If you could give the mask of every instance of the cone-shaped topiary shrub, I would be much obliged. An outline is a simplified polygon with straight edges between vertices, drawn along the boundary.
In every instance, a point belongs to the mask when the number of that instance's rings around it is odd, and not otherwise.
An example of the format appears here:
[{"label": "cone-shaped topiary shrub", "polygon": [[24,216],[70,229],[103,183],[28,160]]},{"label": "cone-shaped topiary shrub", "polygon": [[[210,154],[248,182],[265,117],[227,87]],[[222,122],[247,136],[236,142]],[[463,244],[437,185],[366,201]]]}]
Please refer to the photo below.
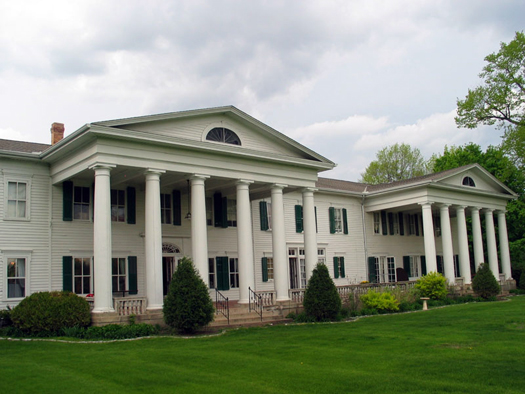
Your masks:
[{"label": "cone-shaped topiary shrub", "polygon": [[312,275],[308,282],[305,293],[303,305],[307,316],[317,321],[323,321],[336,319],[341,310],[341,300],[336,287],[329,275],[328,269],[325,264],[319,263],[312,272]]},{"label": "cone-shaped topiary shrub", "polygon": [[35,293],[23,299],[11,312],[11,318],[14,326],[18,328],[27,335],[57,335],[63,328],[78,327],[85,327],[89,325],[91,321],[91,315],[89,303],[82,297],[68,291],[55,291],[51,292],[43,292]]},{"label": "cone-shaped topiary shrub", "polygon": [[501,289],[488,264],[481,263],[478,270],[472,281],[472,287],[474,291],[478,296],[486,299],[495,296],[499,294]]},{"label": "cone-shaped topiary shrub", "polygon": [[208,292],[208,288],[199,275],[191,260],[187,258],[183,258],[175,272],[169,287],[168,295],[165,297],[163,310],[164,314],[164,321],[170,326],[182,333],[191,333],[213,321],[213,315],[214,311],[213,304]]}]

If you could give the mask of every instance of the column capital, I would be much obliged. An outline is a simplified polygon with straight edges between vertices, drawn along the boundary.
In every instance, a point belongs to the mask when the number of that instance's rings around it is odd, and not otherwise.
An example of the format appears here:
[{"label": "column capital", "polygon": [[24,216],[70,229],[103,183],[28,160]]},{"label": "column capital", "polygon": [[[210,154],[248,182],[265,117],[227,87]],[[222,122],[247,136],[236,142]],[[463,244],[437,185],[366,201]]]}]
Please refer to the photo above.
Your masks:
[{"label": "column capital", "polygon": [[499,209],[501,210],[496,210],[496,214],[501,215],[506,215],[507,211],[504,209]]},{"label": "column capital", "polygon": [[484,211],[483,212],[486,214],[491,214],[496,210],[492,208],[486,208],[482,210]]},{"label": "column capital", "polygon": [[471,211],[476,211],[478,212],[484,208],[481,207],[473,206],[472,208],[471,206]]},{"label": "column capital", "polygon": [[89,169],[94,170],[105,169],[109,171],[114,168],[116,167],[116,165],[107,163],[96,162],[96,163],[88,167]]},{"label": "column capital", "polygon": [[282,184],[272,184],[271,188],[272,190],[277,189],[283,190],[284,188],[288,187],[288,185]]},{"label": "column capital", "polygon": [[145,175],[156,174],[160,176],[166,172],[165,170],[151,168],[147,168],[144,173]]},{"label": "column capital", "polygon": [[318,191],[318,188],[308,187],[307,188],[303,188],[301,191],[303,194],[308,193],[314,193]]},{"label": "column capital", "polygon": [[249,186],[249,185],[254,183],[255,182],[251,180],[239,179],[234,183],[239,186],[240,185],[245,185]]},{"label": "column capital", "polygon": [[456,211],[460,210],[464,210],[463,211],[467,208],[469,207],[465,205],[459,205],[455,207],[456,209]]},{"label": "column capital", "polygon": [[210,176],[209,175],[199,174],[191,174],[189,177],[189,179],[193,181],[194,180],[201,180],[205,181],[205,180],[210,178]]},{"label": "column capital", "polygon": [[426,202],[421,202],[417,204],[421,206],[424,208],[427,207],[431,207],[434,202],[430,201]]},{"label": "column capital", "polygon": [[453,204],[441,203],[443,204],[439,204],[440,209],[444,210],[445,209],[449,210],[447,209]]}]

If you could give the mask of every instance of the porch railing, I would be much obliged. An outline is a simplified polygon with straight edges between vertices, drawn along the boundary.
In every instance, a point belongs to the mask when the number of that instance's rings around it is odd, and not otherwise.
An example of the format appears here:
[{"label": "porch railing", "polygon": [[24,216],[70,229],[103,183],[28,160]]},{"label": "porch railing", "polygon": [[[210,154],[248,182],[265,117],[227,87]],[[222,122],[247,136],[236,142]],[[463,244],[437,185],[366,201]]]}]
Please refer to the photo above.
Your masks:
[{"label": "porch railing", "polygon": [[261,318],[261,322],[262,320],[263,308],[263,303],[262,296],[254,291],[249,287],[249,311],[255,311]]},{"label": "porch railing", "polygon": [[216,288],[215,287],[216,295],[216,314],[222,314],[227,320],[229,326],[229,306],[228,297],[226,297]]},{"label": "porch railing", "polygon": [[145,314],[146,310],[146,298],[142,297],[114,297],[114,308],[119,316],[123,316],[138,315]]},{"label": "porch railing", "polygon": [[261,297],[263,306],[272,306],[275,304],[276,296],[276,292],[274,291],[257,291],[256,294],[257,294]]},{"label": "porch railing", "polygon": [[289,292],[289,297],[291,301],[297,303],[301,303],[304,301],[304,297],[305,289],[290,289]]}]

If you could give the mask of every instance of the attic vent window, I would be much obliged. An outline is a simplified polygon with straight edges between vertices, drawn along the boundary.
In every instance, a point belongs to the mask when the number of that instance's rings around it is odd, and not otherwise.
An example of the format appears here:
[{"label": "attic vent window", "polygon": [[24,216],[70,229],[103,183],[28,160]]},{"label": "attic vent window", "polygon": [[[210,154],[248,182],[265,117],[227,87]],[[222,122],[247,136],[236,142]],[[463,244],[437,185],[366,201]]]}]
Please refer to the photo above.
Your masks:
[{"label": "attic vent window", "polygon": [[218,142],[235,145],[241,145],[241,142],[238,136],[234,132],[229,129],[221,127],[216,127],[209,131],[206,137],[206,140],[211,141]]},{"label": "attic vent window", "polygon": [[474,180],[471,177],[467,176],[463,178],[462,184],[466,186],[472,187],[476,187]]}]

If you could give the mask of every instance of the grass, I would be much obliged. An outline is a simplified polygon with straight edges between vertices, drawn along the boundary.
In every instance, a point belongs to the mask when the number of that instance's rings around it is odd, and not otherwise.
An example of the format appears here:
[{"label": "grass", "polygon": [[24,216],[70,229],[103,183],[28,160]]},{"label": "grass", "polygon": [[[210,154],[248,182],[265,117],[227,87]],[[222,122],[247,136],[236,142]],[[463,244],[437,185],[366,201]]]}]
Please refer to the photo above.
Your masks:
[{"label": "grass", "polygon": [[223,335],[214,337],[176,338],[155,338],[133,341],[102,343],[66,343],[35,341],[26,342],[0,340],[0,392],[21,393],[55,393],[59,392],[90,393],[161,393],[165,392],[188,393],[426,393],[523,393],[525,384],[525,297],[519,296],[507,302],[478,303],[458,305],[416,313],[376,316],[345,323],[292,325],[232,330]]}]

